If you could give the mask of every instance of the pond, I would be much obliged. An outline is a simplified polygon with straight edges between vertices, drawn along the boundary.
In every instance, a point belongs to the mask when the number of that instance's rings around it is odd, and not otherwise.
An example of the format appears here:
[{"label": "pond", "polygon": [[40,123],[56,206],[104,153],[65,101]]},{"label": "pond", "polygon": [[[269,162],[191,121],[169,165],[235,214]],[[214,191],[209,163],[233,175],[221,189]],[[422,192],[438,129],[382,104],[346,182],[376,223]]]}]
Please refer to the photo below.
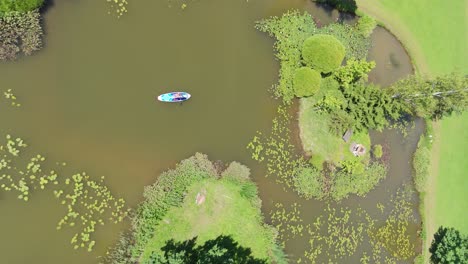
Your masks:
[{"label": "pond", "polygon": [[[128,14],[118,20],[108,15],[105,1],[85,0],[80,1],[56,1],[47,11],[44,18],[46,36],[44,49],[34,56],[22,58],[15,62],[0,63],[1,88],[12,88],[22,106],[14,109],[4,108],[0,112],[0,135],[10,133],[23,138],[34,152],[42,153],[52,162],[67,162],[67,173],[86,171],[95,178],[106,175],[106,181],[113,193],[126,199],[130,206],[135,206],[142,198],[143,186],[153,183],[159,173],[196,152],[207,153],[212,160],[239,161],[252,168],[253,177],[259,186],[265,215],[269,213],[275,202],[290,203],[296,202],[302,205],[304,219],[313,219],[323,210],[325,203],[301,200],[292,192],[285,192],[269,178],[264,177],[265,169],[251,160],[246,146],[257,131],[268,131],[278,103],[267,90],[277,81],[278,64],[273,55],[272,39],[254,29],[254,21],[273,15],[279,15],[292,7],[309,11],[324,24],[340,18],[352,22],[354,18],[341,15],[335,10],[319,7],[308,1],[266,0],[246,1],[199,1],[191,3],[184,11],[174,2],[158,1],[131,1]],[[126,228],[125,224],[103,226],[96,234],[97,243],[94,252],[75,251],[70,244],[71,233],[67,231],[56,231],[56,224],[64,212],[57,204],[50,192],[34,193],[30,202],[25,203],[8,194],[0,193],[0,222],[2,263],[94,263]],[[385,85],[412,72],[410,60],[397,40],[385,30],[378,28],[374,34],[370,59],[376,59],[378,67],[371,73],[370,80]],[[393,131],[372,135],[375,142],[387,141],[391,146],[391,172],[378,189],[368,195],[374,199],[386,200],[399,184],[410,177],[409,157],[414,149],[421,126],[418,122],[417,130],[404,140]],[[155,101],[158,94],[174,90],[183,90],[192,94],[192,99],[182,104],[166,104]],[[306,238],[292,241],[286,245],[286,251],[293,259],[305,250]],[[365,199],[352,198],[343,203],[350,206],[355,202],[365,203]]]}]

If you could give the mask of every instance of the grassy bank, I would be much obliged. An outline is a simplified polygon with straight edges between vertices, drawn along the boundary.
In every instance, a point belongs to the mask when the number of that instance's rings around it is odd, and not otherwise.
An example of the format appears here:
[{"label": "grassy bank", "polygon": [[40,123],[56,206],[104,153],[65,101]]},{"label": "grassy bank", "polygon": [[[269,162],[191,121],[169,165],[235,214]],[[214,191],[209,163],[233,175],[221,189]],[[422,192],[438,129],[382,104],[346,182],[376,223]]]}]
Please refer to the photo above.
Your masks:
[{"label": "grassy bank", "polygon": [[[434,74],[445,73],[455,70],[468,74],[468,51],[466,47],[468,43],[468,2],[461,0],[453,0],[450,4],[434,0],[391,1],[387,0],[374,1],[370,0],[357,0],[359,12],[373,16],[398,37],[408,51],[419,73],[426,74]],[[425,240],[425,248],[429,247],[433,234],[439,225],[453,226],[467,232],[468,224],[465,220],[468,216],[467,204],[468,194],[463,188],[468,181],[463,175],[467,168],[467,163],[463,160],[468,144],[466,129],[468,128],[468,114],[449,118],[435,124],[433,134],[435,139],[431,155],[431,164],[429,176],[427,180],[426,191],[422,193],[421,213],[423,212]],[[428,254],[426,250],[426,261]]]},{"label": "grassy bank", "polygon": [[[254,256],[263,259],[267,259],[274,242],[272,229],[266,229],[262,223],[259,209],[253,206],[246,198],[241,195],[241,187],[238,183],[224,179],[207,179],[191,186],[187,191],[186,197],[181,207],[175,207],[169,210],[161,223],[156,230],[153,238],[147,245],[142,258],[143,262],[151,255],[152,251],[157,251],[165,245],[166,241],[173,239],[177,241],[184,241],[197,236],[197,244],[202,244],[210,239],[214,239],[221,234],[226,235],[231,235],[233,239],[243,246],[251,249]],[[195,198],[201,190],[206,190],[206,201],[200,205],[195,204]]]},{"label": "grassy bank", "polygon": [[374,17],[399,38],[408,51],[419,72],[424,74],[437,73],[446,73],[455,69],[459,69],[464,72],[468,71],[468,51],[466,48],[468,45],[468,18],[466,12],[467,6],[467,2],[463,0],[458,0],[450,1],[450,4],[442,1],[432,0],[413,0],[409,1],[397,0],[357,0],[358,10]]},{"label": "grassy bank", "polygon": [[[230,259],[236,263],[285,263],[285,258],[280,247],[276,243],[276,229],[263,223],[263,219],[260,208],[261,202],[257,194],[257,186],[249,179],[250,169],[234,161],[223,171],[220,165],[214,165],[205,155],[198,153],[180,163],[175,168],[162,173],[154,184],[146,187],[144,193],[145,201],[139,205],[132,219],[132,228],[129,234],[122,237],[116,247],[108,254],[106,262],[117,263],[225,263],[221,260]],[[248,262],[249,259],[256,262]]]}]

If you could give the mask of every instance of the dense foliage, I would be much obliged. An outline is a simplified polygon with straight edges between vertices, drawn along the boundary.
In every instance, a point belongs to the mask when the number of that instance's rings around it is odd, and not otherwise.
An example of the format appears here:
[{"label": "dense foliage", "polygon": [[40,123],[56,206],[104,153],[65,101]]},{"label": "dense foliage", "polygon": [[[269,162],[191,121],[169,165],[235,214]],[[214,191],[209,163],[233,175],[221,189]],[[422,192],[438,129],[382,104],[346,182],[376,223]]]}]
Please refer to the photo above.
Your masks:
[{"label": "dense foliage", "polygon": [[431,150],[431,139],[432,135],[421,135],[419,140],[418,145],[413,157],[413,163],[414,175],[413,180],[414,178],[415,187],[418,192],[424,192],[425,190],[427,179],[429,175]]},{"label": "dense foliage", "polygon": [[405,106],[391,98],[391,96],[386,93],[380,88],[371,84],[365,85],[356,84],[351,86],[347,89],[343,89],[343,94],[346,99],[347,103],[343,110],[350,116],[351,116],[353,121],[352,128],[358,131],[364,130],[369,128],[372,129],[381,130],[389,124],[389,120],[399,120],[399,119]]},{"label": "dense foliage", "polygon": [[13,12],[19,12],[23,13],[31,11],[36,9],[42,6],[44,2],[44,0],[0,0],[0,17],[6,14]]},{"label": "dense foliage", "polygon": [[457,230],[453,228],[449,228],[441,226],[435,234],[431,246],[429,250],[431,254],[430,260],[431,258],[432,263],[437,264],[450,264],[448,263],[467,264],[468,262],[468,237],[462,234]]},{"label": "dense foliage", "polygon": [[[17,12],[11,12],[6,14],[0,18],[0,60],[12,60],[16,58],[19,53],[29,55],[40,49],[42,44],[41,37],[43,33],[40,23],[40,13],[36,10],[23,13]],[[13,1],[17,3],[21,1]]]},{"label": "dense foliage", "polygon": [[369,37],[372,33],[372,32],[377,25],[377,22],[371,17],[367,15],[362,15],[364,16],[360,17],[356,25],[357,31],[362,35],[365,37]]},{"label": "dense foliage", "polygon": [[153,252],[148,262],[144,262],[143,264],[184,264],[188,263],[201,264],[215,264],[219,263],[236,264],[263,264],[268,262],[264,260],[253,257],[250,249],[241,246],[229,236],[222,235],[214,239],[206,241],[203,245],[197,245],[196,243],[197,237],[181,242],[177,242],[173,240],[169,240],[164,247],[161,248],[162,253],[157,252]]},{"label": "dense foliage", "polygon": [[310,68],[306,67],[301,68],[297,69],[295,75],[293,85],[294,83],[294,89],[296,97],[305,97],[314,95],[320,88],[321,79],[321,75],[316,71]]},{"label": "dense foliage", "polygon": [[274,37],[276,41],[274,46],[276,51],[276,56],[280,62],[279,83],[274,86],[274,94],[278,97],[283,97],[284,102],[289,102],[294,96],[293,80],[296,69],[302,67],[301,58],[301,48],[305,39],[316,32],[316,26],[311,16],[305,12],[302,14],[297,11],[288,11],[280,17],[274,17],[257,22],[255,27],[262,32],[267,32],[270,36]]},{"label": "dense foliage", "polygon": [[337,69],[333,74],[333,76],[338,82],[342,87],[347,88],[353,83],[355,83],[360,80],[367,81],[368,74],[375,66],[375,61],[368,62],[364,59],[358,60],[352,58],[347,61],[346,65]]},{"label": "dense foliage", "polygon": [[305,64],[322,73],[327,73],[331,72],[340,66],[345,56],[345,49],[341,42],[331,35],[317,34],[306,39],[303,44],[302,51],[302,56]]},{"label": "dense foliage", "polygon": [[468,109],[468,76],[455,72],[447,75],[438,76],[433,79],[425,79],[420,76],[411,76],[398,82],[390,87],[387,91],[393,98],[403,104],[407,105],[412,114],[426,118],[439,119],[445,116],[449,116],[453,113],[460,113]]}]

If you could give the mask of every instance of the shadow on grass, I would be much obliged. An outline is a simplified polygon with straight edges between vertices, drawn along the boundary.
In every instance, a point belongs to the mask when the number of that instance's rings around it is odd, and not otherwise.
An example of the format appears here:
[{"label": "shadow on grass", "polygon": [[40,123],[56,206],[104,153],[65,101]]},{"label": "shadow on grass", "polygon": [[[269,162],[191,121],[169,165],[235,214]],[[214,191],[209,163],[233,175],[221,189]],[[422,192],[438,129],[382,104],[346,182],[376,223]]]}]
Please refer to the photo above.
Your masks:
[{"label": "shadow on grass", "polygon": [[153,252],[148,263],[156,264],[183,263],[202,263],[206,264],[225,263],[248,264],[262,264],[267,263],[266,260],[256,258],[252,256],[251,249],[240,246],[237,242],[233,240],[231,236],[227,236],[221,235],[214,239],[206,241],[203,245],[196,245],[197,237],[181,242],[177,242],[172,239],[166,242],[166,245],[161,248],[161,253],[157,252]]}]

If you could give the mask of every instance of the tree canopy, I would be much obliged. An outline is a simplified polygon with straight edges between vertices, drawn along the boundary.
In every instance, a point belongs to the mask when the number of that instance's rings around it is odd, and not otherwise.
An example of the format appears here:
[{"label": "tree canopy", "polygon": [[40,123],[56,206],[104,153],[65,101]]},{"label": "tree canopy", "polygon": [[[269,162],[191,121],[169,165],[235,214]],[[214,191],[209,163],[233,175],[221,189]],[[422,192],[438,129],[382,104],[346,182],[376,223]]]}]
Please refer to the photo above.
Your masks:
[{"label": "tree canopy", "polygon": [[453,228],[449,228],[441,226],[435,234],[430,248],[429,250],[431,254],[431,261],[436,264],[450,264],[448,263],[467,264],[468,262],[468,238],[460,233],[459,231]]},{"label": "tree canopy", "polygon": [[331,72],[340,66],[345,56],[345,48],[341,42],[338,39],[331,35],[317,34],[310,37],[305,40],[302,49],[302,56],[305,64],[322,73],[327,73]]},{"label": "tree canopy", "polygon": [[294,89],[296,97],[305,97],[314,95],[320,88],[321,79],[321,75],[316,71],[307,67],[303,67],[296,70],[294,81]]}]

